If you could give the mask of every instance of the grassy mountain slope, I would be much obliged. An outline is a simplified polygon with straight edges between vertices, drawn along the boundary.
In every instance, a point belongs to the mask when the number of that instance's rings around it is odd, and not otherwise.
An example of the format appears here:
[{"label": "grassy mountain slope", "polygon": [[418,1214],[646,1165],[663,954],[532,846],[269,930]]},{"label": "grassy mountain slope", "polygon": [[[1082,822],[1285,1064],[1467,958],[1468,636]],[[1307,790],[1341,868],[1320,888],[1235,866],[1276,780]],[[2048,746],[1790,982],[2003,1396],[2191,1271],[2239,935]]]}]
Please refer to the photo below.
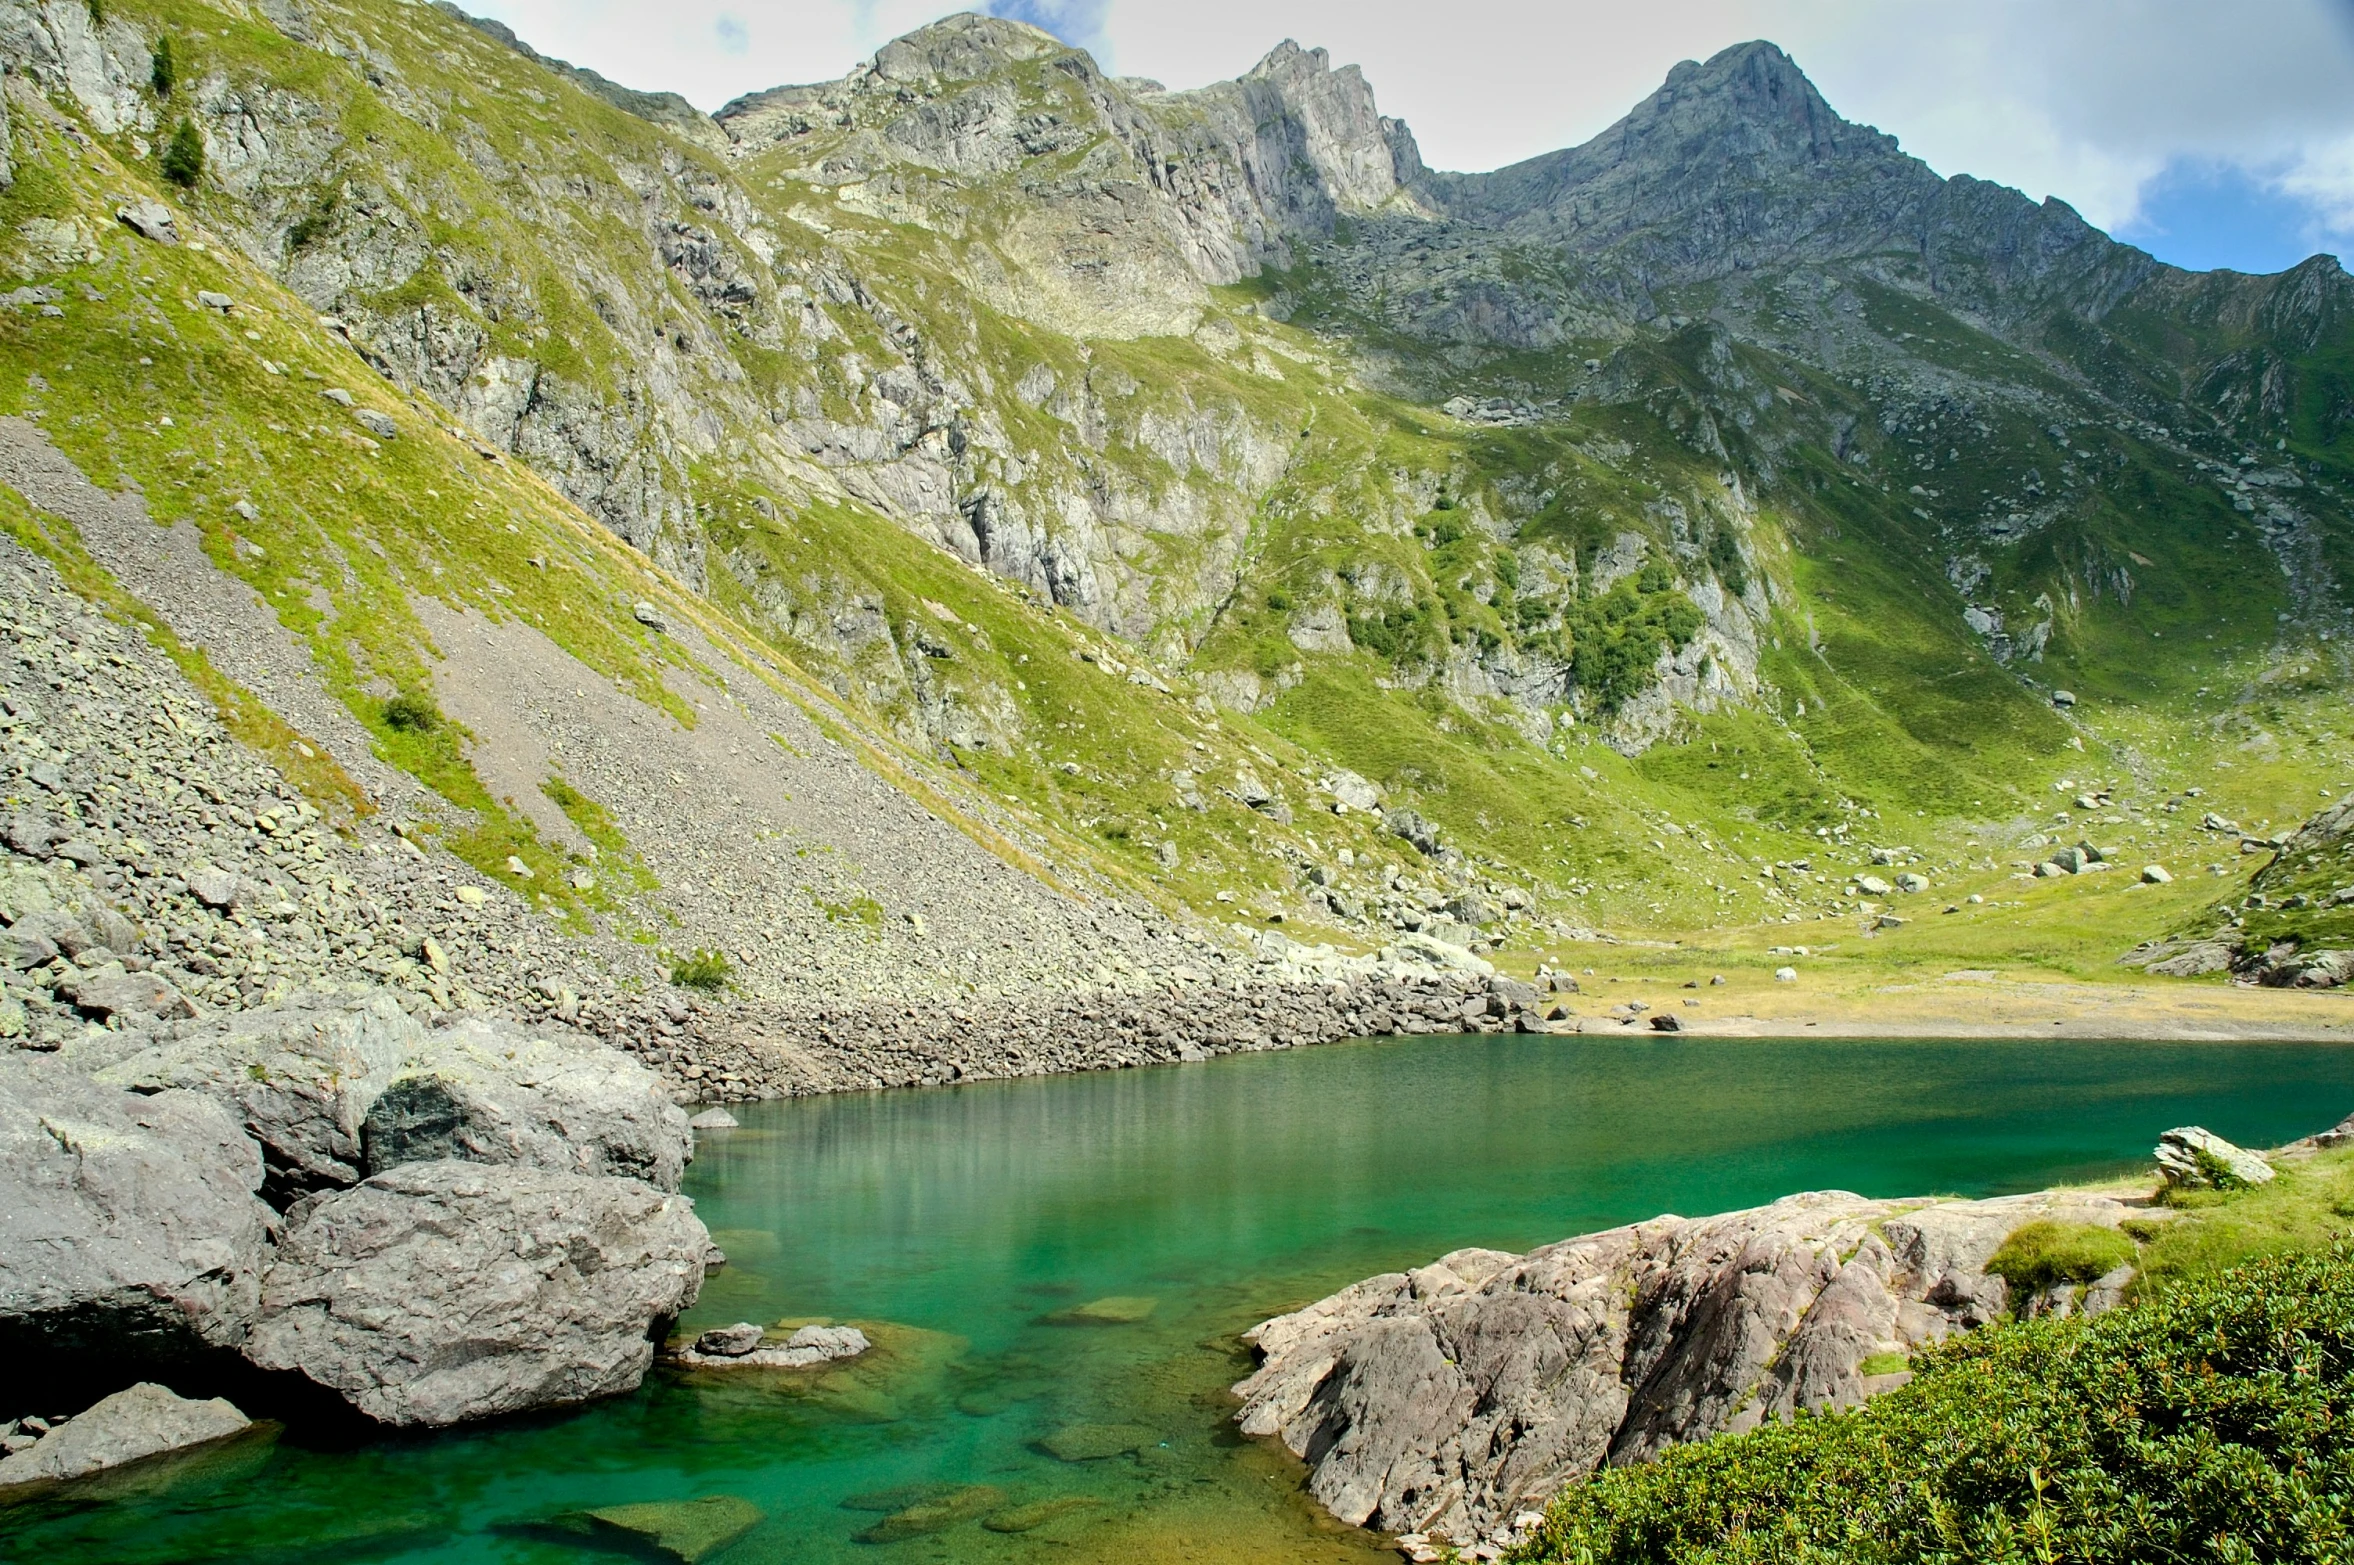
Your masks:
[{"label": "grassy mountain slope", "polygon": [[[11,7],[12,236],[20,277],[57,295],[0,318],[0,406],[30,414],[100,484],[138,483],[159,516],[194,520],[215,568],[258,589],[386,760],[437,791],[471,862],[523,857],[560,911],[572,900],[548,809],[498,799],[458,733],[392,727],[383,702],[442,677],[418,598],[524,624],[689,726],[701,656],[632,617],[648,595],[1025,867],[1256,924],[1273,915],[1363,948],[1471,893],[1534,906],[1488,927],[1524,952],[1579,926],[1688,933],[1834,915],[1868,925],[1890,897],[1848,892],[1878,846],[1934,868],[1930,901],[2046,955],[2034,908],[2107,889],[2008,878],[2086,835],[2178,875],[2090,924],[2120,950],[2237,888],[2243,861],[2170,804],[2192,789],[2237,820],[2293,822],[2342,774],[2331,704],[2343,681],[2347,279],[2325,260],[2271,280],[2176,274],[2002,191],[1932,177],[1895,213],[1850,211],[1860,179],[1817,201],[1803,243],[1759,247],[1737,269],[1677,237],[1689,192],[1601,143],[1551,182],[1431,179],[1349,83],[1282,54],[1231,93],[1149,94],[1016,23],[930,28],[839,84],[765,95],[709,121],[600,91],[446,12],[365,0],[230,11],[175,4]],[[1672,81],[1678,135],[1720,136],[1757,82],[1798,90],[1752,53]],[[1436,864],[1332,799],[1336,768],[1362,774],[1469,856]],[[1867,169],[1910,162],[1821,107],[1803,155]],[[137,240],[112,214],[131,195],[171,205],[207,254]],[[1746,245],[1785,230],[1786,169],[1768,157],[1724,176],[1762,192]],[[192,190],[160,179],[157,150],[184,117],[209,149]],[[1265,154],[1309,123],[1361,136],[1355,163]],[[1945,949],[1936,917],[1873,933],[1890,948]],[[2025,232],[2072,258],[2037,273],[2000,248]],[[332,385],[400,429],[378,441],[320,392]],[[167,96],[143,68],[165,35],[181,65]],[[228,316],[189,303],[200,288],[242,301]]]}]

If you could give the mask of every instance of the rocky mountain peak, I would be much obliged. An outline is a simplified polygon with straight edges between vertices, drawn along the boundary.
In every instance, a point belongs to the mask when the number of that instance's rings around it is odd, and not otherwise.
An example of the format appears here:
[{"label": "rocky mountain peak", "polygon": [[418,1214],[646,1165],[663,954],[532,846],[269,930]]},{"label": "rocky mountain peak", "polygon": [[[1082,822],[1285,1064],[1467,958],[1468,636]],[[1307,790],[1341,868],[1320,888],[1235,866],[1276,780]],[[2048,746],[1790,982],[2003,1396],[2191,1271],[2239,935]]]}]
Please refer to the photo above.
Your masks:
[{"label": "rocky mountain peak", "polygon": [[1719,203],[1739,190],[1780,185],[1834,171],[1838,177],[1934,181],[1926,167],[1899,152],[1893,137],[1840,118],[1783,49],[1758,40],[1728,48],[1704,62],[1684,61],[1672,69],[1662,86],[1615,124],[1582,146],[1547,154],[1487,175],[1457,176],[1455,205],[1467,214],[1496,222],[1542,214],[1554,224],[1582,229],[1639,226]]},{"label": "rocky mountain peak", "polygon": [[1721,151],[1759,161],[1800,164],[1851,154],[1894,153],[1894,139],[1841,118],[1784,50],[1768,41],[1752,41],[1723,50],[1705,62],[1683,61],[1671,70],[1662,87],[1620,122],[1627,143],[1646,146],[1661,137],[1680,149],[1695,135],[1714,139]]},{"label": "rocky mountain peak", "polygon": [[1423,171],[1418,147],[1405,123],[1379,114],[1372,87],[1355,64],[1332,68],[1328,51],[1284,39],[1236,83],[1202,90],[1208,96],[1239,88],[1256,113],[1262,138],[1269,133],[1270,110],[1316,172],[1334,205],[1342,209],[1371,209],[1387,202],[1417,181]]},{"label": "rocky mountain peak", "polygon": [[1070,52],[1070,47],[1046,31],[1023,22],[962,11],[921,27],[883,46],[872,59],[869,69],[881,80],[894,83],[948,82],[977,80],[1016,63]]},{"label": "rocky mountain peak", "polygon": [[[1331,72],[1329,52],[1322,47],[1302,48],[1294,39],[1285,38],[1246,73],[1244,79],[1288,82]],[[1342,67],[1344,73],[1363,81],[1358,66]]]}]

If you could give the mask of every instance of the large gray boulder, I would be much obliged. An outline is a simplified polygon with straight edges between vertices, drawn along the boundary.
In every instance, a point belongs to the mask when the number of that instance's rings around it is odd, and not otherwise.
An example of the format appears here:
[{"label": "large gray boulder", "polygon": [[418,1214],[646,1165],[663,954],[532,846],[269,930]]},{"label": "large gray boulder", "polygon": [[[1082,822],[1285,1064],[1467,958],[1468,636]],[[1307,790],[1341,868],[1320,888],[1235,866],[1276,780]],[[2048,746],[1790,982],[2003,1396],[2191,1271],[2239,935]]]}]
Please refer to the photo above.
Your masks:
[{"label": "large gray boulder", "polygon": [[263,1175],[260,1155],[230,1112],[205,1095],[175,1090],[140,1096],[94,1082],[54,1059],[0,1059],[0,1365],[0,1386],[29,1395],[34,1377],[64,1375],[78,1365],[103,1364],[108,1373],[172,1362],[242,1342],[258,1308],[271,1211],[255,1196]]},{"label": "large gray boulder", "polygon": [[235,1406],[224,1399],[188,1400],[154,1383],[140,1383],[110,1396],[41,1437],[32,1447],[0,1460],[0,1488],[38,1482],[66,1481],[240,1434],[253,1426]]},{"label": "large gray boulder", "polygon": [[315,1191],[349,1187],[368,1175],[407,1163],[451,1158],[638,1179],[675,1191],[693,1147],[686,1117],[654,1074],[618,1051],[583,1040],[541,1035],[495,1018],[469,1017],[444,1028],[427,1028],[381,991],[364,995],[305,994],[280,1005],[157,1030],[129,1043],[92,1043],[74,1053],[103,1082],[143,1091],[169,1087],[205,1092],[231,1107],[265,1151],[270,1197],[281,1205]]},{"label": "large gray boulder", "polygon": [[[1890,1382],[1873,1364],[2000,1315],[2004,1283],[1984,1268],[2007,1236],[2030,1220],[2114,1225],[2135,1208],[2106,1197],[2060,1193],[1982,1201],[1878,1201],[1821,1191],[1699,1221],[1668,1216],[1515,1255],[1466,1249],[1413,1272],[1377,1276],[1248,1333],[1261,1365],[1236,1388],[1245,1433],[1278,1437],[1310,1466],[1309,1490],[1344,1522],[1445,1535],[1461,1545],[1502,1534],[1512,1517],[1604,1464],[1643,1460],[1671,1444],[1744,1429],[1794,1410],[1850,1406]],[[2116,1301],[2116,1289],[2067,1301],[2088,1311]]]},{"label": "large gray boulder", "polygon": [[590,1399],[634,1389],[652,1361],[655,1337],[697,1298],[710,1237],[687,1199],[635,1180],[459,1161],[402,1164],[347,1190],[307,1198],[290,1210],[245,1355],[262,1368],[300,1372],[382,1423],[434,1426]]}]

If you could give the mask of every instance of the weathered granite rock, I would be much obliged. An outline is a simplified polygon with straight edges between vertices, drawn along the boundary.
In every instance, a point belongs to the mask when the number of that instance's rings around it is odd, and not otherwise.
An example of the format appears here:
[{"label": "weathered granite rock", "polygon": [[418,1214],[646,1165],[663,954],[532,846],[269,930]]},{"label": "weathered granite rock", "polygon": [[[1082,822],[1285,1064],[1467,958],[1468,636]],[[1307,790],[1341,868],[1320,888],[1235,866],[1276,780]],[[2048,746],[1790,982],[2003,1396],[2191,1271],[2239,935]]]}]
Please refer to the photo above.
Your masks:
[{"label": "weathered granite rock", "polygon": [[[1877,1202],[1842,1192],[1817,1192],[1699,1221],[1668,1216],[1515,1255],[1461,1250],[1415,1272],[1378,1276],[1247,1333],[1261,1367],[1236,1387],[1245,1433],[1278,1436],[1310,1465],[1310,1491],[1341,1520],[1391,1531],[1425,1530],[1469,1544],[1599,1465],[1646,1459],[1667,1445],[1749,1427],[1794,1409],[1850,1406],[1870,1393],[1862,1367],[1874,1354],[1899,1353],[1993,1318],[2004,1305],[2003,1283],[1982,1270],[2009,1232],[2035,1218],[2113,1226],[2133,1209],[2103,1196],[2048,1194],[1975,1202]],[[2116,1302],[2107,1277],[2075,1305],[2088,1311]]]},{"label": "weathered granite rock", "polygon": [[30,1448],[0,1460],[0,1488],[35,1482],[67,1480],[235,1435],[251,1427],[251,1421],[226,1399],[188,1400],[157,1384],[140,1383],[106,1398],[41,1438]]},{"label": "weathered granite rock", "polygon": [[599,1397],[635,1388],[650,1364],[659,1328],[694,1302],[710,1236],[687,1199],[632,1180],[457,1161],[404,1164],[348,1190],[307,1198],[290,1210],[245,1355],[266,1369],[299,1371],[385,1424],[434,1426]]},{"label": "weathered granite rock", "polygon": [[271,1196],[282,1202],[406,1163],[452,1158],[639,1179],[675,1191],[693,1149],[685,1117],[654,1074],[614,1049],[532,1033],[495,1018],[471,1015],[446,1028],[428,1029],[382,991],[361,995],[303,994],[277,1006],[155,1032],[148,1046],[96,1069],[100,1081],[144,1091],[166,1086],[201,1090],[231,1106],[266,1152]]},{"label": "weathered granite rock", "polygon": [[170,1362],[242,1341],[258,1307],[270,1211],[255,1195],[262,1178],[261,1157],[230,1114],[205,1096],[172,1090],[141,1097],[95,1083],[55,1060],[0,1059],[0,1361],[15,1367],[0,1379],[22,1389],[29,1374],[102,1358],[111,1371]]},{"label": "weathered granite rock", "polygon": [[58,984],[58,995],[72,1000],[83,1013],[95,1017],[189,1019],[198,1015],[196,1008],[167,981],[151,971],[133,973],[120,962],[108,962]]},{"label": "weathered granite rock", "polygon": [[2198,1126],[2173,1128],[2163,1133],[2154,1152],[2160,1171],[2170,1187],[2193,1189],[2225,1188],[2266,1184],[2277,1176],[2265,1158],[2244,1149]]}]

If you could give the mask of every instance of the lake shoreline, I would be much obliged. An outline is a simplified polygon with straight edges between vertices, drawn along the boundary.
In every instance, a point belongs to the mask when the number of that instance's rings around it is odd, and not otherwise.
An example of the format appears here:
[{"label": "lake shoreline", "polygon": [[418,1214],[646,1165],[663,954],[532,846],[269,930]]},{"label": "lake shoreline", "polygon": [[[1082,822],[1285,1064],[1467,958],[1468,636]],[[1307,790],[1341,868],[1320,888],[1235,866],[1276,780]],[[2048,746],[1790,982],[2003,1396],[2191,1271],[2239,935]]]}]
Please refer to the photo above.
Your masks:
[{"label": "lake shoreline", "polygon": [[[2343,994],[2235,986],[2103,984],[1964,973],[1841,989],[1809,976],[1789,986],[1747,975],[1691,994],[1684,978],[1583,977],[1579,993],[1541,993],[1524,981],[1429,971],[1409,979],[1237,983],[1161,995],[1079,995],[1048,1002],[958,1008],[868,1007],[746,1024],[721,1049],[695,1057],[715,1082],[727,1070],[737,1083],[697,1096],[695,1080],[672,1074],[683,1100],[717,1103],[1128,1069],[1369,1038],[1507,1032],[1594,1037],[1650,1037],[1666,1031],[1697,1037],[1974,1040],[2055,1038],[2161,1042],[2354,1042],[2354,1004]],[[1494,1003],[1475,1018],[1462,1011],[1484,998]]]}]

